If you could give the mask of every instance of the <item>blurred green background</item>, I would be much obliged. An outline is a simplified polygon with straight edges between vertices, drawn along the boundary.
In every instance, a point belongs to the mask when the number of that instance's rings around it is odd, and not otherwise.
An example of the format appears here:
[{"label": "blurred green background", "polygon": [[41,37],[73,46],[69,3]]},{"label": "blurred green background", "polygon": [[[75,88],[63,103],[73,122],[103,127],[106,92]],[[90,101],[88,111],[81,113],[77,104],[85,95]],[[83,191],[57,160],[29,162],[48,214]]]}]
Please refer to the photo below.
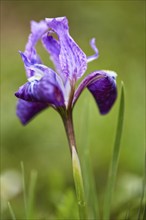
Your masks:
[{"label": "blurred green background", "polygon": [[[30,30],[30,20],[38,21],[47,17],[52,17],[65,16],[69,19],[70,34],[88,56],[94,54],[89,45],[89,41],[92,37],[96,37],[96,43],[100,53],[99,59],[89,64],[86,74],[99,69],[107,69],[116,71],[118,73],[117,84],[120,95],[120,81],[124,81],[126,93],[126,104],[125,119],[123,135],[121,146],[122,147],[119,166],[118,179],[125,173],[140,177],[143,175],[145,131],[145,40],[145,21],[145,5],[144,1],[43,1],[35,1],[31,0],[27,1],[11,1],[3,0],[1,3],[1,91],[1,135],[2,139],[1,154],[1,173],[13,169],[21,172],[20,161],[24,162],[26,181],[28,183],[31,170],[38,170],[38,175],[36,197],[37,216],[47,216],[50,220],[56,211],[56,204],[60,203],[66,194],[73,198],[72,192],[73,182],[70,154],[67,141],[61,119],[57,113],[51,108],[41,113],[26,126],[22,126],[16,116],[16,104],[17,100],[14,95],[20,85],[26,82],[26,76],[22,61],[17,50],[24,50]],[[84,91],[77,103],[74,112],[74,119],[77,145],[81,159],[83,160],[82,154],[85,142],[88,143],[90,149],[92,165],[96,181],[97,190],[101,197],[101,202],[106,181],[115,133],[119,102],[118,100],[109,114],[105,116],[101,116],[91,95],[88,91]],[[16,212],[21,217],[23,212],[22,194],[13,199],[12,203]],[[38,52],[46,65],[53,67],[46,52],[39,42],[37,48]],[[9,215],[5,209],[3,218],[8,218]]]}]

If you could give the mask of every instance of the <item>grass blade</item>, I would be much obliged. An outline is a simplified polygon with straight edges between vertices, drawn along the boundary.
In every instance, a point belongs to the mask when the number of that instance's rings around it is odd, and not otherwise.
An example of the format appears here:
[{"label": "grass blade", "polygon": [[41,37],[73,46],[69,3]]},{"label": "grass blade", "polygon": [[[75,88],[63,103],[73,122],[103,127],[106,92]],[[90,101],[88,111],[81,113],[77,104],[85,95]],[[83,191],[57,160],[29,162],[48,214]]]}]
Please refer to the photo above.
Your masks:
[{"label": "grass blade", "polygon": [[16,220],[16,218],[14,212],[10,203],[11,202],[8,202],[8,206],[11,216],[12,220]]},{"label": "grass blade", "polygon": [[143,178],[142,191],[140,202],[140,204],[138,212],[138,216],[137,220],[143,219],[144,220],[145,217],[144,217],[146,209],[145,204],[143,209],[143,203],[145,203],[146,201],[146,188],[145,190],[146,184],[146,150],[145,148],[145,153],[144,168],[144,174]]},{"label": "grass blade", "polygon": [[103,218],[105,220],[109,220],[110,216],[110,212],[112,197],[114,189],[116,177],[118,165],[120,150],[120,145],[122,133],[123,128],[124,116],[125,102],[124,89],[124,85],[122,81],[121,83],[121,93],[119,111],[117,125],[117,127],[115,139],[114,145],[112,158],[110,167],[109,172],[107,188],[105,196]]},{"label": "grass blade", "polygon": [[32,219],[33,217],[32,218],[33,214],[33,205],[34,203],[35,189],[37,177],[37,173],[36,171],[32,171],[31,173],[30,180],[29,190],[28,197],[28,202],[27,213],[27,217],[28,219]]},{"label": "grass blade", "polygon": [[[86,198],[87,200],[89,215],[89,219],[94,219],[98,220],[102,219],[100,217],[98,201],[96,188],[95,183],[95,179],[93,173],[92,167],[91,167],[90,148],[90,126],[91,106],[89,103],[90,99],[89,101],[86,100],[85,104],[84,102],[83,110],[81,116],[81,122],[80,124],[82,125],[81,129],[82,131],[81,136],[83,137],[80,145],[81,145],[82,164],[84,181],[85,185]],[[86,117],[86,121],[85,119]]]},{"label": "grass blade", "polygon": [[27,202],[26,191],[25,178],[24,165],[22,161],[21,160],[21,165],[22,179],[22,183],[23,195],[24,205],[25,215],[26,219],[28,219],[27,216]]},{"label": "grass blade", "polygon": [[[86,174],[85,172],[86,178],[85,176],[86,180],[88,193],[87,195],[88,199],[87,197],[88,204],[90,204],[91,214],[91,219],[95,219],[98,220],[102,219],[100,217],[98,201],[97,197],[97,193],[95,183],[95,179],[93,175],[93,171],[91,167],[91,163],[90,154],[86,154],[86,156],[84,157],[86,164]],[[88,184],[87,182],[88,180]]]}]

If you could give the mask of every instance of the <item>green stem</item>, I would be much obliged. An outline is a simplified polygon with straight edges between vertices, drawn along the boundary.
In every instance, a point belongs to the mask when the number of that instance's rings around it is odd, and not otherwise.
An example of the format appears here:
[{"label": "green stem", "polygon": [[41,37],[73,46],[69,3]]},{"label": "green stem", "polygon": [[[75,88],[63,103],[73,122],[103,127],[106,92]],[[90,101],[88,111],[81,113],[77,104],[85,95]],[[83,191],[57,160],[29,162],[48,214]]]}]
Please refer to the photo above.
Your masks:
[{"label": "green stem", "polygon": [[83,180],[80,163],[79,158],[77,153],[76,144],[75,138],[73,125],[72,114],[71,110],[67,112],[66,113],[65,117],[62,117],[64,124],[68,140],[69,145],[72,158],[73,175],[75,186],[77,198],[79,211],[80,220],[86,220],[88,219],[87,215],[86,206],[84,189]]},{"label": "green stem", "polygon": [[74,130],[73,123],[72,114],[71,110],[69,111],[62,115],[64,116],[62,117],[66,133],[68,140],[69,145],[71,154],[72,154],[72,147],[73,145],[76,149],[76,144]]},{"label": "green stem", "polygon": [[78,204],[80,219],[84,220],[89,218],[87,218],[87,213],[86,206],[84,190],[83,181],[80,165],[80,161],[79,160],[78,155],[74,146],[72,146],[72,158],[73,174],[75,184],[76,192],[77,196]]}]

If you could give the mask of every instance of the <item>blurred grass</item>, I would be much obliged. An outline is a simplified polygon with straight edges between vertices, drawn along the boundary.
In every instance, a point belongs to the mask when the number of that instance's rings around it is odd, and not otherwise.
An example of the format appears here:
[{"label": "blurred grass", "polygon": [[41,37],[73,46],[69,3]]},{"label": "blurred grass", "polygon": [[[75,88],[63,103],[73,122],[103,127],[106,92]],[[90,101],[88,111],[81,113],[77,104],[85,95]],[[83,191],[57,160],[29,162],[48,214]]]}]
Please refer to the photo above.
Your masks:
[{"label": "blurred grass", "polygon": [[[95,36],[100,55],[99,59],[88,65],[87,74],[97,69],[111,69],[118,73],[117,83],[119,88],[120,81],[124,80],[126,91],[126,102],[125,123],[123,135],[121,156],[118,177],[119,179],[126,172],[141,177],[144,160],[145,122],[145,18],[144,1],[36,1],[10,1],[1,1],[1,109],[1,169],[2,171],[12,168],[20,171],[20,161],[24,161],[26,176],[26,185],[28,182],[30,171],[34,169],[38,171],[38,180],[37,187],[36,204],[38,216],[47,216],[51,219],[57,211],[56,205],[64,196],[73,184],[69,151],[62,122],[56,112],[51,109],[45,111],[34,119],[29,125],[23,127],[18,120],[15,113],[16,100],[14,93],[26,80],[23,64],[17,50],[24,50],[28,35],[30,31],[29,22],[33,19],[38,21],[46,17],[67,16],[69,22],[71,35],[85,52],[88,56],[93,53],[89,45],[89,40]],[[105,116],[100,116],[93,99],[88,91],[84,91],[79,100],[74,111],[74,116],[75,128],[79,153],[81,153],[79,143],[83,143],[81,140],[90,132],[90,147],[92,163],[101,202],[103,198],[103,192],[105,185],[112,145],[113,141],[119,102],[118,100],[110,113]],[[86,99],[89,101],[92,112],[90,119],[90,131],[85,129],[83,135],[81,123],[84,123],[81,116],[84,104]],[[19,195],[13,202],[14,211],[17,210],[18,216],[22,215],[22,195]],[[39,44],[37,48],[46,65],[52,65],[47,54]],[[2,219],[8,219],[8,213],[6,210]],[[86,124],[87,113],[85,110],[84,119]]]}]

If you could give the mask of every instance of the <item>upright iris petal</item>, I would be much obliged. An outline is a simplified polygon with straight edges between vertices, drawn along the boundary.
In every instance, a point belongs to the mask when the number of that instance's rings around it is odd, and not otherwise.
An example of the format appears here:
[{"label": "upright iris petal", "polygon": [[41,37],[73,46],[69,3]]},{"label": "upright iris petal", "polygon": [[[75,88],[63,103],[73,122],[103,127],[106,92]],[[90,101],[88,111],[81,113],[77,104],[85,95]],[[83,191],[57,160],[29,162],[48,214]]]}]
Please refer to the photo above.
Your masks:
[{"label": "upright iris petal", "polygon": [[25,48],[25,54],[32,63],[37,63],[38,60],[36,58],[36,61],[34,55],[36,55],[35,52],[36,54],[35,46],[38,41],[43,34],[48,30],[48,27],[45,21],[43,21],[43,20],[39,22],[31,21],[31,34],[29,36],[28,41]]},{"label": "upright iris petal", "polygon": [[71,81],[75,81],[83,75],[86,70],[87,66],[87,63],[86,56],[84,53],[75,42],[71,37],[69,33],[68,21],[67,21],[66,17],[60,17],[62,18],[46,19],[49,28],[50,28],[57,34],[59,39],[60,49],[59,60],[62,72],[61,76],[62,74],[63,79],[65,78],[66,80],[70,79]]},{"label": "upright iris petal", "polygon": [[[68,21],[66,17],[60,17],[58,18],[47,18],[43,21],[38,22],[32,21],[31,24],[31,33],[29,36],[24,52],[20,52],[25,67],[28,80],[25,84],[21,86],[15,94],[18,99],[17,110],[17,114],[23,124],[27,124],[34,116],[44,109],[50,106],[57,110],[61,115],[63,117],[70,112],[71,112],[82,91],[86,88],[91,92],[99,108],[100,114],[107,114],[115,102],[117,96],[116,81],[116,74],[111,71],[98,70],[86,76],[80,84],[78,88],[75,91],[75,84],[78,79],[83,76],[87,68],[87,63],[97,59],[99,54],[95,42],[94,37],[91,41],[90,44],[95,53],[90,56],[86,56],[85,54],[70,36],[69,31]],[[40,39],[43,45],[49,54],[51,59],[54,64],[56,72],[50,68],[43,64],[36,51],[35,46]]]},{"label": "upright iris petal", "polygon": [[52,61],[54,64],[56,71],[60,74],[61,74],[61,70],[59,58],[60,50],[60,43],[54,38],[52,38],[54,37],[48,34],[51,32],[47,32],[49,33],[44,34],[42,38],[42,42],[45,48],[50,55],[50,57]]},{"label": "upright iris petal", "polygon": [[[42,63],[42,62],[36,51],[35,46],[38,41],[42,35],[43,34],[44,34],[46,30],[47,32],[48,27],[45,21],[35,22],[36,21],[31,21],[31,34],[29,36],[28,41],[26,45],[24,55],[25,53],[25,55],[29,60],[32,64],[38,63]],[[27,66],[26,68],[26,72],[28,77],[32,76],[33,74],[33,72],[27,69]]]}]

